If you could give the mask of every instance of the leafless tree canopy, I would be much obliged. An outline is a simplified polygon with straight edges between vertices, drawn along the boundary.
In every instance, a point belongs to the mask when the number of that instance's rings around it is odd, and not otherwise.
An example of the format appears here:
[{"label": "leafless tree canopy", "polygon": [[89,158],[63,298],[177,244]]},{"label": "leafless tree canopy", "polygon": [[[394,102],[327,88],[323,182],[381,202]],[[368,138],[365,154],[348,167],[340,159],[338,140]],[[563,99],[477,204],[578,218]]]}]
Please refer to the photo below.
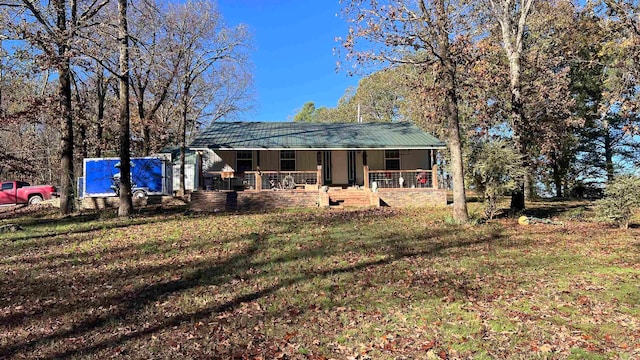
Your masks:
[{"label": "leafless tree canopy", "polygon": [[228,26],[213,2],[205,0],[183,3],[143,0],[130,1],[127,11],[129,60],[126,71],[119,68],[119,47],[122,43],[122,34],[118,32],[118,2],[111,0],[56,0],[49,2],[22,0],[0,2],[1,49],[0,78],[0,174],[2,178],[52,183],[61,187],[70,203],[65,212],[71,211],[75,180],[83,157],[119,156],[120,114],[116,106],[122,93],[122,76],[126,75],[131,88],[127,103],[130,107],[129,149],[131,156],[149,155],[167,146],[182,145],[205,124],[220,119],[237,117],[252,107],[252,71],[249,61],[251,37],[245,26]]}]

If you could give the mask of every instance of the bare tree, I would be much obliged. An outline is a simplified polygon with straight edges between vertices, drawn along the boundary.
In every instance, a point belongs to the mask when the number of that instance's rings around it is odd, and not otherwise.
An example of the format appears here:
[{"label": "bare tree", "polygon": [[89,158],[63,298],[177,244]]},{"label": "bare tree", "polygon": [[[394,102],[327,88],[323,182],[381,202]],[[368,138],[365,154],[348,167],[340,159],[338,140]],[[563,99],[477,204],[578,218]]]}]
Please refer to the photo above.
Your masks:
[{"label": "bare tree", "polygon": [[1,1],[0,5],[8,14],[4,19],[3,29],[9,32],[8,37],[26,41],[41,52],[40,60],[43,66],[55,69],[58,74],[58,93],[59,103],[58,118],[61,136],[60,155],[60,191],[61,195],[60,210],[61,214],[68,214],[73,211],[74,203],[74,183],[75,177],[73,160],[74,144],[72,107],[71,72],[71,60],[76,49],[74,42],[78,37],[78,33],[94,25],[91,20],[107,4],[109,0],[83,2],[78,0],[54,0],[47,2],[25,0]]},{"label": "bare tree", "polygon": [[469,35],[469,28],[466,21],[471,21],[469,9],[464,1],[424,0],[409,3],[401,0],[376,1],[372,0],[343,0],[344,13],[351,25],[348,36],[341,42],[347,53],[347,59],[360,66],[375,65],[398,65],[405,64],[435,73],[439,89],[434,89],[433,94],[437,93],[443,97],[443,104],[439,107],[442,111],[442,119],[447,131],[447,142],[451,155],[451,169],[454,182],[454,202],[453,215],[458,222],[468,222],[468,215],[464,182],[458,99],[460,67],[465,63],[461,57],[466,39]]},{"label": "bare tree", "polygon": [[166,20],[166,13],[155,3],[144,1],[134,8],[133,16],[135,17],[134,25],[132,30],[131,63],[131,81],[136,103],[137,115],[140,122],[142,135],[142,153],[147,156],[164,145],[162,141],[154,137],[152,133],[162,129],[158,124],[157,114],[160,109],[171,96],[172,86],[175,80],[184,55],[184,50],[172,35]]},{"label": "bare tree", "polygon": [[[218,118],[226,116],[237,110],[244,110],[237,107],[240,98],[230,87],[243,86],[249,82],[227,82],[228,78],[218,76],[229,70],[241,70],[248,62],[246,53],[249,47],[249,35],[244,26],[227,27],[215,5],[211,2],[204,0],[177,5],[169,17],[170,27],[176,38],[176,43],[180,45],[183,55],[178,69],[177,86],[177,98],[179,109],[180,176],[179,195],[185,195],[185,154],[188,130],[205,114],[210,114]],[[228,101],[218,102],[218,107],[207,112],[206,107],[214,106],[215,97],[205,95],[216,93],[216,86],[220,86],[225,90],[218,89],[217,94],[222,94],[229,88],[231,97],[225,97]]]}]

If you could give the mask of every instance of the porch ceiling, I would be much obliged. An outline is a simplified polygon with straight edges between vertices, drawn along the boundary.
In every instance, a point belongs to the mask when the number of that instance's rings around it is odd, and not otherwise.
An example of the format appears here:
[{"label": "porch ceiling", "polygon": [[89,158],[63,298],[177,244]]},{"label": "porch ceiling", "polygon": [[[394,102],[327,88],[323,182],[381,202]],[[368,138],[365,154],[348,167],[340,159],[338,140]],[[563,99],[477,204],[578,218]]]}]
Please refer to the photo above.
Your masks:
[{"label": "porch ceiling", "polygon": [[445,143],[408,122],[380,123],[307,123],[285,122],[214,122],[191,143],[189,147],[193,149],[201,148],[243,150],[274,150],[287,149],[291,150],[372,149],[437,149],[446,147]]}]

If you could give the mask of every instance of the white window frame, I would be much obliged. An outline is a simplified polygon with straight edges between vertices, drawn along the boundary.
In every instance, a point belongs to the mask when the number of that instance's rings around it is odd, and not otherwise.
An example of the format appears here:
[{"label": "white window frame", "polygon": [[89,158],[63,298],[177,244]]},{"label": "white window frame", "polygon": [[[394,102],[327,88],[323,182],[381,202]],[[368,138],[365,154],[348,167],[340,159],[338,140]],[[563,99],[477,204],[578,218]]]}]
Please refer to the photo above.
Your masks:
[{"label": "white window frame", "polygon": [[[390,149],[385,151],[384,155],[385,159],[385,170],[392,170],[392,171],[396,170],[400,170],[402,169],[401,164],[400,150]],[[398,165],[398,169],[389,169],[388,166],[388,161],[391,160],[397,160]],[[390,157],[388,156],[388,152],[397,152],[397,157]]]},{"label": "white window frame", "polygon": [[[295,150],[281,150],[279,154],[279,159],[280,171],[294,171],[297,167],[297,155]],[[293,169],[289,170],[290,169],[283,169],[283,161],[284,161],[288,162],[293,161]],[[293,154],[293,158],[287,157],[283,157],[283,154]]]},{"label": "white window frame", "polygon": [[[236,153],[236,171],[241,172],[239,164],[239,161],[248,161],[252,162],[248,170],[243,170],[246,171],[252,171],[253,169],[253,151],[249,150],[238,150]],[[242,157],[241,159],[240,154],[249,154],[249,158]]]}]

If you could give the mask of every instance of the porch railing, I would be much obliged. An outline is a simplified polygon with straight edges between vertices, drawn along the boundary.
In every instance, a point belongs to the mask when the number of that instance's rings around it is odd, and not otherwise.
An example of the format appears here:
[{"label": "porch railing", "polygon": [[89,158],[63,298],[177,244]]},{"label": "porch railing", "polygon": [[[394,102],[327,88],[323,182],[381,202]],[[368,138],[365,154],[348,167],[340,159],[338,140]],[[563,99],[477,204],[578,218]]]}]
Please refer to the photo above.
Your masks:
[{"label": "porch railing", "polygon": [[319,184],[318,179],[319,179],[318,175],[319,171],[252,171],[244,173],[243,182],[248,190],[271,190],[304,188],[307,185],[315,185]]},{"label": "porch railing", "polygon": [[430,170],[368,170],[368,186],[372,188],[376,187],[379,188],[438,188],[437,173],[437,167],[434,166],[434,169]]},{"label": "porch railing", "polygon": [[243,177],[234,177],[230,178],[224,177],[222,172],[216,171],[218,172],[208,172],[203,177],[211,179],[209,181],[205,180],[206,186],[204,183],[202,187],[206,190],[213,190],[217,191],[224,190],[231,190],[243,188],[247,188],[247,180],[246,175]]}]

